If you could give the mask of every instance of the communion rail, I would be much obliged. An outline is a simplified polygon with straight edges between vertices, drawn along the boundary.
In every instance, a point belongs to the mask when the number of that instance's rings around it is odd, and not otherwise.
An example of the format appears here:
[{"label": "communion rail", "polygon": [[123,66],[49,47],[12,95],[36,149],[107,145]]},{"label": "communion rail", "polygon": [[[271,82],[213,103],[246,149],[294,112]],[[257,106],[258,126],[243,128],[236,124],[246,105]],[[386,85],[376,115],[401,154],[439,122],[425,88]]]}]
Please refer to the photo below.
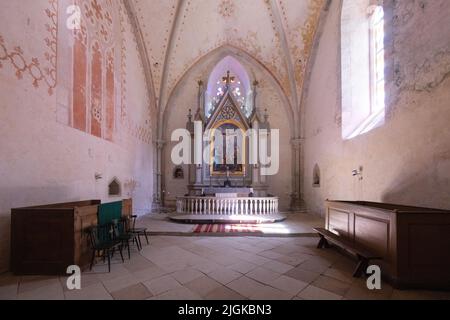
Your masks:
[{"label": "communion rail", "polygon": [[278,209],[279,199],[276,197],[248,197],[228,198],[206,197],[198,197],[192,196],[190,197],[181,197],[177,198],[177,213],[181,214],[200,215],[243,215],[247,216],[256,215],[266,215],[277,214],[279,213]]}]

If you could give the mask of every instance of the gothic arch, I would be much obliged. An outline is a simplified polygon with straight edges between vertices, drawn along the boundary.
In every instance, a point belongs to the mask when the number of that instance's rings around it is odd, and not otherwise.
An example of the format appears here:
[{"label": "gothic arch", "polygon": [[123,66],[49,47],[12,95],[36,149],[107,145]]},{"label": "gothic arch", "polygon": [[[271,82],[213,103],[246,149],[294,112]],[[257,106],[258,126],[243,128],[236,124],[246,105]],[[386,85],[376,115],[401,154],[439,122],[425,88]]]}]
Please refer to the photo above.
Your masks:
[{"label": "gothic arch", "polygon": [[[289,129],[292,137],[295,137],[295,128],[296,126],[294,114],[295,112],[280,82],[272,72],[260,61],[244,50],[230,45],[224,45],[209,52],[201,57],[185,71],[171,90],[166,103],[164,109],[159,111],[161,116],[159,133],[161,139],[165,134],[169,111],[170,112],[174,107],[171,102],[175,93],[179,87],[193,70],[207,59],[211,59],[214,66],[226,57],[230,56],[240,61],[244,61],[261,71],[266,75],[270,82],[276,89],[282,100],[283,106],[288,116],[289,122]],[[207,72],[209,75],[213,67]]]}]

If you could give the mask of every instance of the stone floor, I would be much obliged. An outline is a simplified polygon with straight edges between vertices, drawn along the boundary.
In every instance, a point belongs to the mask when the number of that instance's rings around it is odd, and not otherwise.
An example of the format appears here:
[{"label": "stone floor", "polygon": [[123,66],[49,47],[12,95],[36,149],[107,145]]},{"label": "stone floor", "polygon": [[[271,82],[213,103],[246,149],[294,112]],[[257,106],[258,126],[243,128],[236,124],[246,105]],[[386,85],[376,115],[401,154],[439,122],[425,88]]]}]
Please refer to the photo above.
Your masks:
[{"label": "stone floor", "polygon": [[[283,222],[263,224],[259,225],[264,236],[279,236],[290,235],[309,236],[317,234],[313,231],[313,227],[324,226],[324,219],[318,216],[307,214],[285,214],[286,218]],[[195,225],[171,222],[167,214],[155,214],[153,215],[147,215],[140,219],[139,223],[143,226],[147,227],[150,232],[154,235],[183,235],[192,233]]]},{"label": "stone floor", "polygon": [[17,277],[7,274],[0,276],[0,299],[125,299],[166,299],[185,300],[192,299],[221,300],[258,299],[266,300],[285,299],[289,300],[320,299],[450,299],[450,293],[418,291],[399,291],[384,283],[381,291],[368,291],[363,280],[355,280],[351,276],[355,263],[350,259],[333,250],[316,250],[317,237],[293,237],[271,238],[249,237],[201,237],[153,236],[140,253],[135,250],[132,254],[132,258],[124,263],[114,259],[111,273],[107,273],[107,267],[100,262],[93,271],[82,274],[82,289],[77,291],[67,291],[65,277],[37,277],[31,276]]}]

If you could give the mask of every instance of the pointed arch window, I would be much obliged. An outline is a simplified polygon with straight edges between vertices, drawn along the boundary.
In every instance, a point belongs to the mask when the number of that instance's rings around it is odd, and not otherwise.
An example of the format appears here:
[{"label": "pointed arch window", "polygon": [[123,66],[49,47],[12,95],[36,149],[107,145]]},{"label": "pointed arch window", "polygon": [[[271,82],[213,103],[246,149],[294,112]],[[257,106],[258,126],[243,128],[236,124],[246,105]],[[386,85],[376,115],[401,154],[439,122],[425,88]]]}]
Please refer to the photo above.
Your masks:
[{"label": "pointed arch window", "polygon": [[[235,75],[230,73],[230,89],[240,108],[245,108],[246,98],[244,92],[246,91],[239,77]],[[216,91],[215,89],[216,94],[212,98],[212,103],[214,107],[218,105],[221,99],[225,93],[227,89],[226,88],[226,82],[223,76],[217,80],[216,85]]]},{"label": "pointed arch window", "polygon": [[227,89],[227,82],[224,76],[229,76],[229,86],[232,94],[242,112],[247,116],[249,116],[253,110],[252,101],[251,97],[252,93],[249,77],[247,72],[240,62],[236,59],[230,56],[227,56],[218,63],[210,74],[205,99],[205,116],[210,117],[221,100]]}]

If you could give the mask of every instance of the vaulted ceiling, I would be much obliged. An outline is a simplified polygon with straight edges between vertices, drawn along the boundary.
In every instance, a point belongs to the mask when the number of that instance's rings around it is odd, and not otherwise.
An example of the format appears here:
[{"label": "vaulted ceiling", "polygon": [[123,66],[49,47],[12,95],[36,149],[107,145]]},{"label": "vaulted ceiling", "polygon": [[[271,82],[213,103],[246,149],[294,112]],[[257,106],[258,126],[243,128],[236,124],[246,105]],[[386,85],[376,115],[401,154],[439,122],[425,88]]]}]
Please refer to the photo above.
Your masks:
[{"label": "vaulted ceiling", "polygon": [[292,105],[297,106],[303,85],[306,67],[309,60],[320,15],[325,0],[128,0],[128,6],[135,17],[136,25],[142,40],[141,49],[145,51],[145,56],[155,94],[159,101],[160,107],[166,103],[171,92],[183,75],[204,56],[222,46],[230,46],[246,52],[263,65],[279,83]]}]

